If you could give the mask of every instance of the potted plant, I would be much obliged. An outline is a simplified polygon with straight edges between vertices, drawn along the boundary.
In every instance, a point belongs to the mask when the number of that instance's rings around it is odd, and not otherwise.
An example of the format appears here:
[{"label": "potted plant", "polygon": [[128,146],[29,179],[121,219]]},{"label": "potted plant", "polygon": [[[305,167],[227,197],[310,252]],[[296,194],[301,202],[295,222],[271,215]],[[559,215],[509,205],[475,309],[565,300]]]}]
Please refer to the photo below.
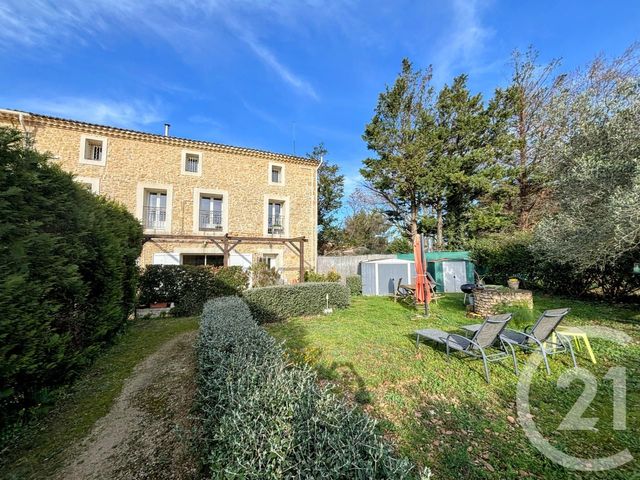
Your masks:
[{"label": "potted plant", "polygon": [[508,279],[508,287],[513,290],[518,290],[519,288],[519,283],[520,283],[518,278],[513,277]]}]

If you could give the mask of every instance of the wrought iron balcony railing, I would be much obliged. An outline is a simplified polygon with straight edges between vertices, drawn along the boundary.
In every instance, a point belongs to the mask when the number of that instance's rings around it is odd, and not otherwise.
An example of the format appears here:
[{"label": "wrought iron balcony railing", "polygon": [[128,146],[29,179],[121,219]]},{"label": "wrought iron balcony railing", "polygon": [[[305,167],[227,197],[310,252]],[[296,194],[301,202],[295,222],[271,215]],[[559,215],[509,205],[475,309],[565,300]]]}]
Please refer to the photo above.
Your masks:
[{"label": "wrought iron balcony railing", "polygon": [[268,216],[268,234],[280,234],[284,233],[284,216],[280,215]]},{"label": "wrought iron balcony railing", "polygon": [[147,207],[149,206],[143,208],[143,220],[144,228],[158,230],[166,228],[167,214],[166,207]]},{"label": "wrought iron balcony railing", "polygon": [[200,210],[199,219],[199,230],[222,230],[222,212],[211,211],[205,210]]}]

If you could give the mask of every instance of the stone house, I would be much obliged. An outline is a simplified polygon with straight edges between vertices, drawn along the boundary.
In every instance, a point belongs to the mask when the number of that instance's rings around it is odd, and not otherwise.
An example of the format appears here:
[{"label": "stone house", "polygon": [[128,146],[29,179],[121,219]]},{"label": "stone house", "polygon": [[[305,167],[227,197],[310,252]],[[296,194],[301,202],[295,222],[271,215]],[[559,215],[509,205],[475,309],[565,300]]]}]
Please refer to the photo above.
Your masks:
[{"label": "stone house", "polygon": [[316,175],[319,162],[302,157],[170,136],[168,124],[163,135],[147,133],[30,113],[0,109],[0,125],[10,125],[24,132],[38,151],[50,153],[52,161],[74,174],[77,181],[93,191],[121,203],[139,219],[144,228],[145,242],[140,261],[142,265],[154,264],[235,265],[246,267],[257,261],[263,261],[279,270],[287,281],[296,281],[302,269],[315,269],[317,244],[317,198]]}]

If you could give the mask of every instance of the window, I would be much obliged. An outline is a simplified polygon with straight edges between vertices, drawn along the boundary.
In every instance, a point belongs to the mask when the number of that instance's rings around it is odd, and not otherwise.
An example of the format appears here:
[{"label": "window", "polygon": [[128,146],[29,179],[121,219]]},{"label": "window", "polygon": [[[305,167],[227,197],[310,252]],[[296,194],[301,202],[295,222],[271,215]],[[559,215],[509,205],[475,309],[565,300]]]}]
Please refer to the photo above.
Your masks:
[{"label": "window", "polygon": [[83,135],[81,136],[80,159],[79,158],[80,163],[103,166],[105,165],[107,154],[107,139],[104,137],[100,137]]},{"label": "window", "polygon": [[284,164],[275,163],[271,162],[269,165],[269,170],[268,183],[271,185],[284,185],[285,179],[285,173]]},{"label": "window", "polygon": [[182,254],[182,265],[191,265],[198,266],[205,265],[219,267],[223,266],[224,260],[222,255],[216,255],[190,254]]},{"label": "window", "polygon": [[182,151],[182,160],[181,173],[187,175],[193,175],[200,176],[202,172],[202,156],[199,152]]},{"label": "window", "polygon": [[281,183],[282,169],[281,167],[276,166],[272,166],[271,177],[272,179],[272,183]]},{"label": "window", "polygon": [[167,228],[167,193],[160,191],[146,191],[145,202],[143,210],[144,228],[156,230],[163,230]]},{"label": "window", "polygon": [[99,194],[99,186],[100,180],[97,178],[77,176],[75,180],[78,184],[95,194]]},{"label": "window", "polygon": [[195,154],[187,154],[185,158],[185,171],[188,172],[193,173],[197,173],[199,170],[199,155]]},{"label": "window", "polygon": [[284,207],[283,202],[279,201],[274,201],[272,200],[268,202],[268,229],[267,227],[268,234],[280,234],[284,233]]},{"label": "window", "polygon": [[267,265],[270,269],[273,268],[278,268],[277,259],[278,261],[278,254],[263,254],[260,260],[261,261]]},{"label": "window", "polygon": [[201,195],[199,205],[199,230],[223,230],[223,220],[222,216],[223,200],[222,196],[212,195]]},{"label": "window", "polygon": [[85,144],[85,160],[100,161],[102,160],[102,154],[103,146],[101,141],[91,140],[87,140]]}]

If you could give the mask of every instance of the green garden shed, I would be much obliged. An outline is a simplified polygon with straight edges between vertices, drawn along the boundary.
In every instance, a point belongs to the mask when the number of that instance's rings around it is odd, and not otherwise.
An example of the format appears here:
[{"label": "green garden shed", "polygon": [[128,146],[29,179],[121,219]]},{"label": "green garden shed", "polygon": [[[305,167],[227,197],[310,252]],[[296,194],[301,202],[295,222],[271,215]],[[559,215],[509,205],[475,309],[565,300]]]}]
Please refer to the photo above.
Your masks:
[{"label": "green garden shed", "polygon": [[[461,293],[460,286],[467,283],[475,283],[475,268],[468,251],[436,251],[426,253],[427,265],[427,269],[430,275],[436,280],[436,292],[442,292]],[[405,254],[398,254],[397,257],[404,260],[414,260],[413,252]]]}]

